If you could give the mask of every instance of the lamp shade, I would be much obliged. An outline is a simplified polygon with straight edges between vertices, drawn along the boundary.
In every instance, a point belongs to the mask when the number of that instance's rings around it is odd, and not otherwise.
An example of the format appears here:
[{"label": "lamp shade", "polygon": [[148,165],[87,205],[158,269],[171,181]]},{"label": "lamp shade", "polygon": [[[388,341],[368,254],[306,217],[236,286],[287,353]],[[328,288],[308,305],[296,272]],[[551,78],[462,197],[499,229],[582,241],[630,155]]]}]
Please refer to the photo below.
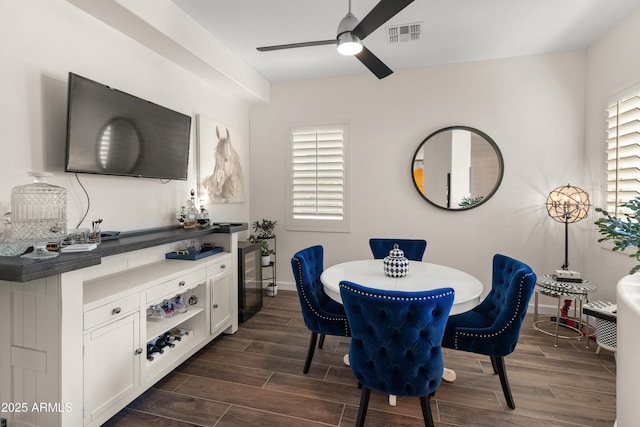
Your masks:
[{"label": "lamp shade", "polygon": [[547,211],[550,217],[559,222],[566,223],[571,223],[579,221],[586,218],[590,206],[588,193],[577,187],[568,185],[557,188],[550,192],[546,203]]},{"label": "lamp shade", "polygon": [[340,54],[348,56],[356,55],[357,53],[361,52],[363,48],[362,44],[358,38],[350,32],[344,32],[338,36],[337,50]]},{"label": "lamp shade", "polygon": [[350,32],[358,25],[359,21],[351,12],[351,5],[349,1],[349,11],[340,22],[337,29],[337,50],[340,54],[350,56],[355,55],[362,51],[363,47],[359,38]]}]

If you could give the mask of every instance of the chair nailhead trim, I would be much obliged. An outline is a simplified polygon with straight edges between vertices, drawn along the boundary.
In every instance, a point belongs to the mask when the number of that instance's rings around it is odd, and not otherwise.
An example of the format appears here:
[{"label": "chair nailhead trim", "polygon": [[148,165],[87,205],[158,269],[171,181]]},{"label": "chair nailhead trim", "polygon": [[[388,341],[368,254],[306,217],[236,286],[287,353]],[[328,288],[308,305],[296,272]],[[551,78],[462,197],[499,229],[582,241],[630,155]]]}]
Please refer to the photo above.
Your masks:
[{"label": "chair nailhead trim", "polygon": [[[331,321],[343,322],[344,326],[344,336],[349,336],[349,327],[346,318],[338,317],[328,317],[318,313],[309,300],[307,295],[304,290],[301,282],[298,287],[309,309],[319,318],[324,320]],[[300,259],[294,257],[298,267],[298,276],[301,280],[302,276],[301,265]]]},{"label": "chair nailhead trim", "polygon": [[511,318],[507,324],[503,328],[496,332],[491,334],[484,334],[468,333],[456,331],[455,335],[454,344],[454,348],[458,350],[458,336],[486,338],[490,338],[495,337],[505,332],[518,316],[517,316],[521,303],[521,297],[524,283],[527,277],[533,275],[533,273],[526,273],[523,277],[520,283],[518,301],[516,308]]},{"label": "chair nailhead trim", "polygon": [[401,301],[414,301],[427,300],[434,299],[453,294],[453,291],[447,291],[446,293],[434,295],[425,296],[417,297],[407,297],[384,295],[374,294],[357,290],[351,287],[346,285],[340,284],[340,287],[347,289],[357,294],[375,298],[390,300]]}]

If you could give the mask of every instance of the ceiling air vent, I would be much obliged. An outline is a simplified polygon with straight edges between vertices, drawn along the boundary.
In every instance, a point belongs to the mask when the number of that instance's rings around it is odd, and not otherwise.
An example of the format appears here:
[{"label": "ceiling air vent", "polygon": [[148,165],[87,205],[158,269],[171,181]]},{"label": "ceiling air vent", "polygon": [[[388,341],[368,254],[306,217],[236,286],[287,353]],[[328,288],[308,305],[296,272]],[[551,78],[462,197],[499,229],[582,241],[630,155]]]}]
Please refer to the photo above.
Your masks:
[{"label": "ceiling air vent", "polygon": [[421,23],[414,23],[410,24],[406,24],[395,26],[387,26],[387,37],[388,43],[392,44],[404,42],[416,41],[420,39],[421,29]]}]

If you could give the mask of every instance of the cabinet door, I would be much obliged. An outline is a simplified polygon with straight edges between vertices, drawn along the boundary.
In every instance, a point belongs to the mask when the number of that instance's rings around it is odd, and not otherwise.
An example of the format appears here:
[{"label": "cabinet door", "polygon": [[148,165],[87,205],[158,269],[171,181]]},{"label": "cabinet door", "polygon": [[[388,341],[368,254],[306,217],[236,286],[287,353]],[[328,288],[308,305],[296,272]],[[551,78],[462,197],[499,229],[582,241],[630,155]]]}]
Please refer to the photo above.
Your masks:
[{"label": "cabinet door", "polygon": [[133,397],[139,385],[140,350],[139,345],[139,313],[135,312],[128,316],[112,323],[88,332],[84,336],[84,421],[86,425],[114,405],[121,404],[114,411],[121,407]]},{"label": "cabinet door", "polygon": [[227,271],[211,277],[211,334],[218,335],[220,329],[229,325],[231,320],[232,309],[231,302],[231,271]]}]

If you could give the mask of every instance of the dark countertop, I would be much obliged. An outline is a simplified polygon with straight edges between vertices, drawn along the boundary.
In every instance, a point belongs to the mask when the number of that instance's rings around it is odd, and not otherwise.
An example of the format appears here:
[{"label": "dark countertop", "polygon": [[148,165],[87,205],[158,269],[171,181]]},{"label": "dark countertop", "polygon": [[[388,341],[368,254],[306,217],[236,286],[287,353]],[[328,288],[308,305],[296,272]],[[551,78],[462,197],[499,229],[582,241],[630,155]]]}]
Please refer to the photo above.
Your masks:
[{"label": "dark countertop", "polygon": [[25,282],[100,264],[103,257],[124,253],[183,240],[198,238],[213,233],[233,233],[249,229],[247,223],[215,223],[208,227],[188,230],[178,226],[173,226],[121,233],[118,238],[104,241],[94,250],[89,252],[69,253],[62,253],[59,257],[43,260],[34,260],[22,258],[18,256],[12,257],[0,257],[0,280],[16,282]]}]

